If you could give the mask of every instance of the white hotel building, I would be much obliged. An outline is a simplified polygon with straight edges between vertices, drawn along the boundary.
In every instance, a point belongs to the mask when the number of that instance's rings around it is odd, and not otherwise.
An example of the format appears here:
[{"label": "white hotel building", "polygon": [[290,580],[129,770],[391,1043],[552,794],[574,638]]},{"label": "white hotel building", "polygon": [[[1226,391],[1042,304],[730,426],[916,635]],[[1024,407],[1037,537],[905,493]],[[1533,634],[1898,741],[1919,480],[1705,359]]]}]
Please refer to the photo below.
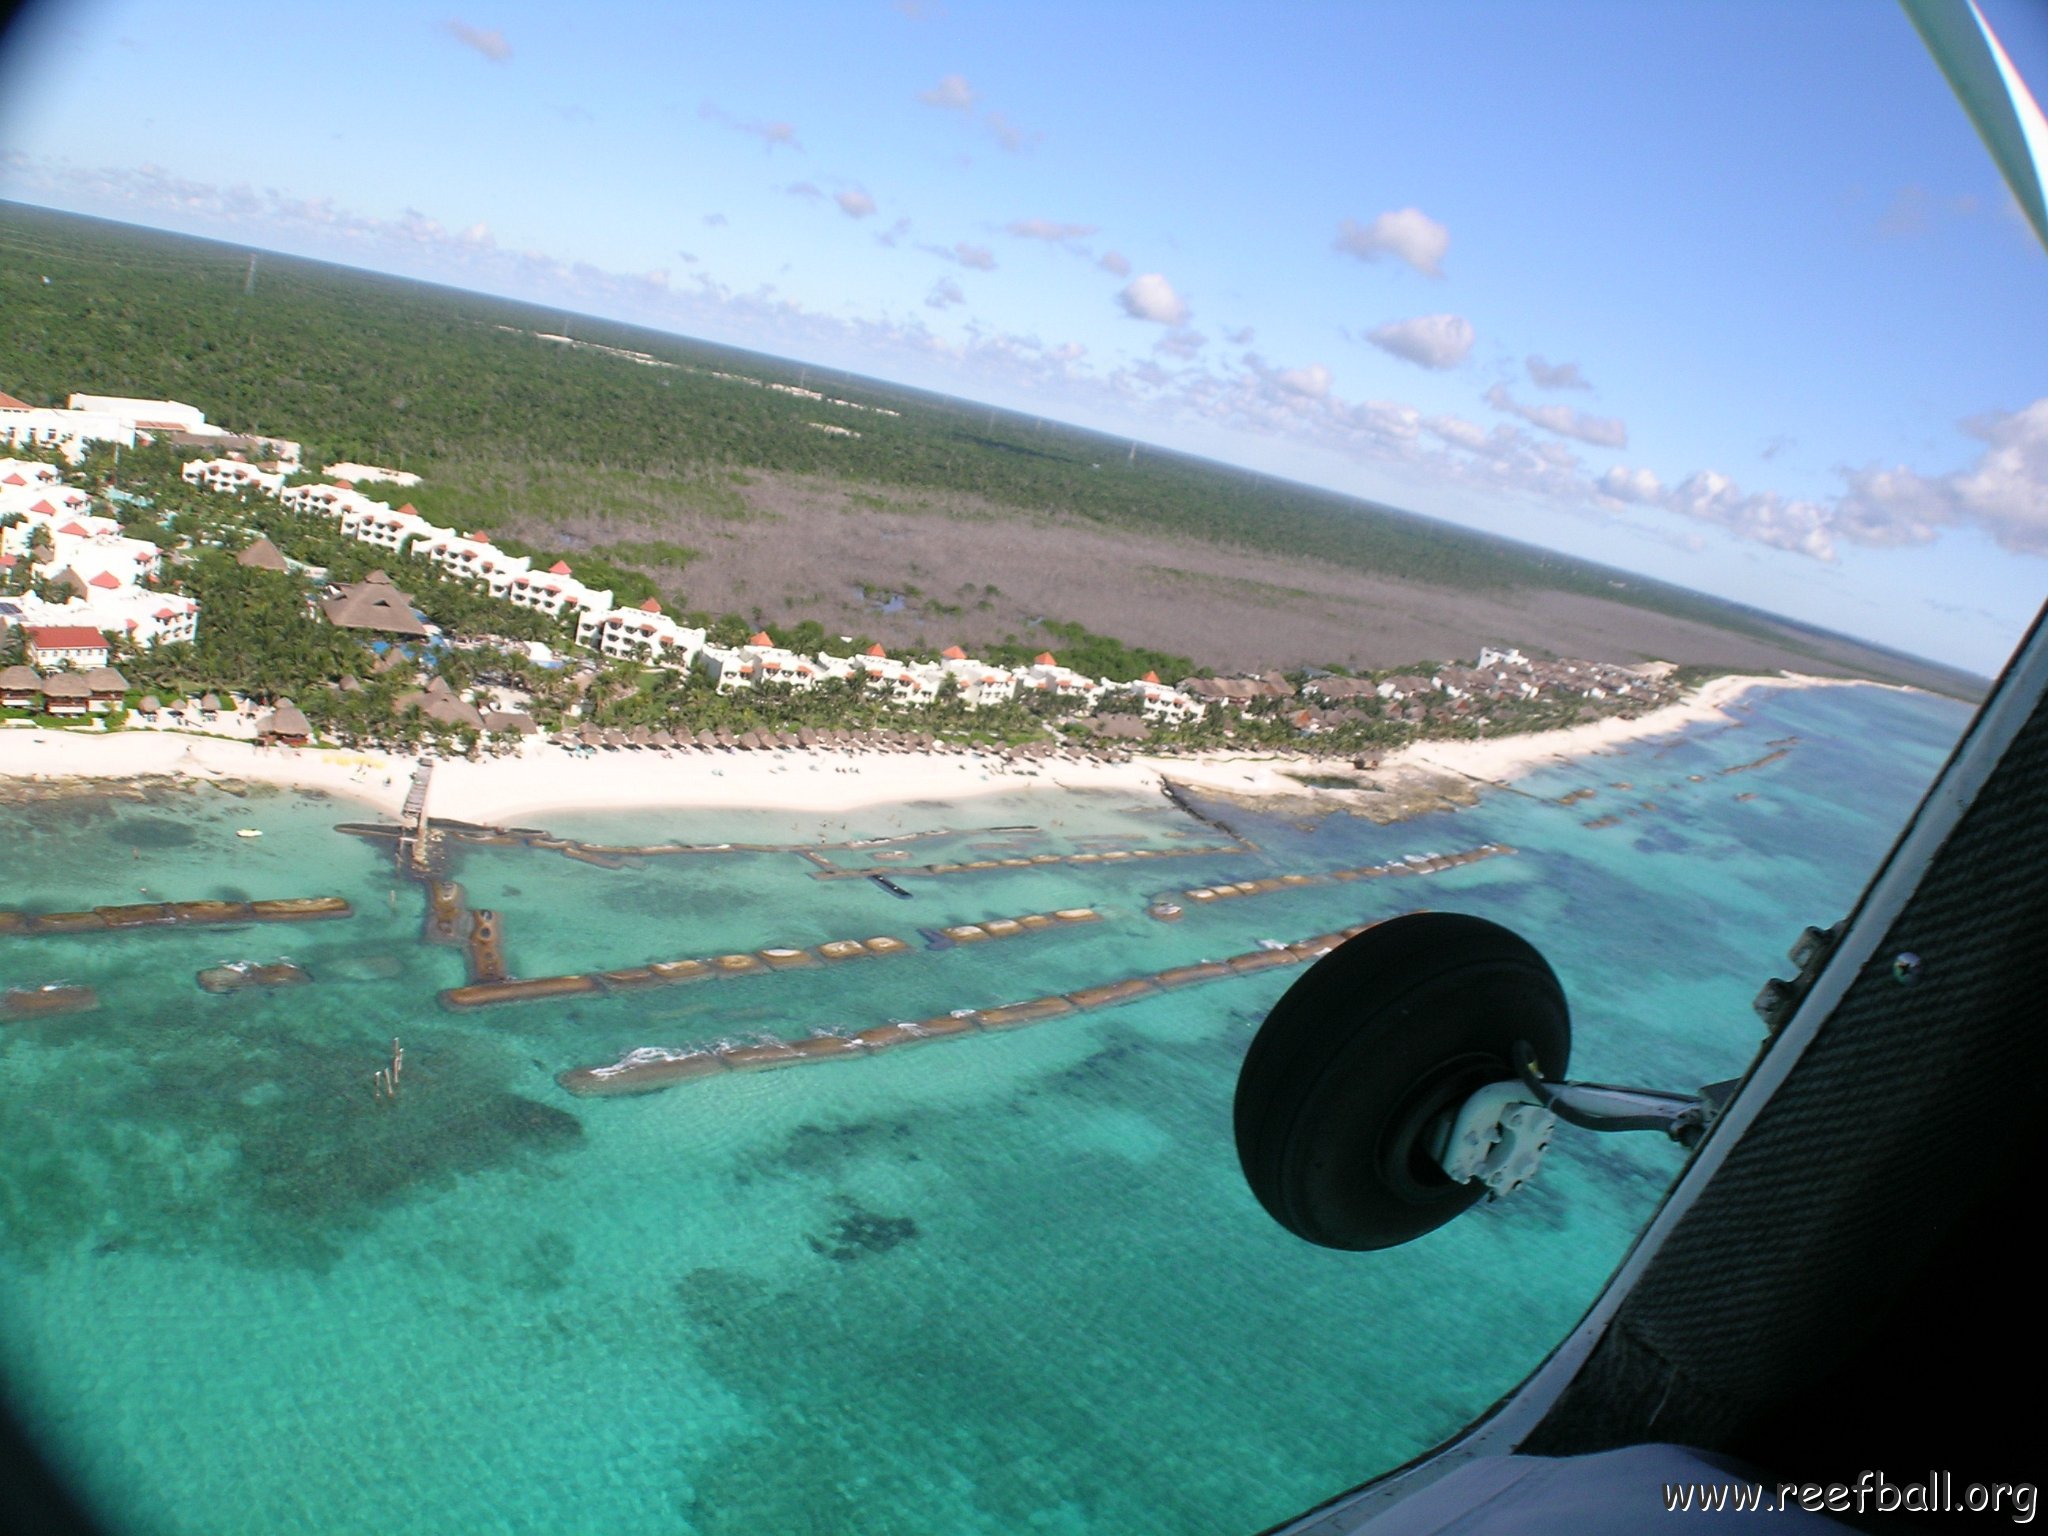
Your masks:
[{"label": "white hotel building", "polygon": [[180,473],[186,482],[222,494],[235,494],[252,491],[275,497],[283,490],[285,474],[267,472],[241,459],[188,460]]},{"label": "white hotel building", "polygon": [[706,631],[682,625],[661,612],[657,600],[651,597],[636,608],[605,610],[585,610],[578,618],[577,642],[608,657],[633,660],[680,669],[689,669],[706,646]]},{"label": "white hotel building", "polygon": [[734,649],[703,644],[696,654],[696,667],[710,677],[718,693],[729,693],[739,688],[780,683],[798,691],[808,691],[832,673],[832,658],[807,656],[775,646],[766,632],[758,632],[745,644]]},{"label": "white hotel building", "polygon": [[1155,672],[1148,671],[1142,678],[1123,685],[1123,689],[1138,699],[1144,718],[1167,724],[1178,724],[1201,717],[1206,709],[1206,702],[1199,698],[1160,681]]}]

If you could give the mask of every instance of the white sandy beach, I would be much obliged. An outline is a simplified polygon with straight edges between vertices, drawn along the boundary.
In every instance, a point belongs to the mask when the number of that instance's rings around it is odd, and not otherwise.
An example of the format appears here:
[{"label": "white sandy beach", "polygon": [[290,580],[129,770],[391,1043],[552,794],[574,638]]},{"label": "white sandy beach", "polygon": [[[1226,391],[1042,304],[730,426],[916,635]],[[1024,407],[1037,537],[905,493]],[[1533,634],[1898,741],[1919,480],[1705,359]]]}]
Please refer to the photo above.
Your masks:
[{"label": "white sandy beach", "polygon": [[[1234,795],[1320,795],[1289,773],[1316,772],[1315,763],[1263,754],[1216,753],[1197,758],[1138,758],[1119,764],[1044,762],[1022,769],[982,756],[816,752],[730,753],[619,751],[584,757],[536,740],[515,757],[440,762],[433,777],[429,814],[481,824],[531,824],[548,811],[578,809],[766,807],[827,813],[908,800],[951,800],[1035,786],[1157,792],[1164,779]],[[150,730],[99,732],[15,728],[0,731],[0,799],[17,783],[165,778],[190,782],[241,781],[328,792],[394,818],[401,810],[415,759],[370,751],[259,747],[243,741]],[[1630,720],[1615,717],[1555,731],[1472,741],[1416,743],[1388,756],[1372,775],[1379,782],[1452,778],[1498,784],[1542,767],[1730,716],[1727,707],[1752,688],[1831,685],[1839,680],[1789,675],[1715,678],[1679,702]]]}]

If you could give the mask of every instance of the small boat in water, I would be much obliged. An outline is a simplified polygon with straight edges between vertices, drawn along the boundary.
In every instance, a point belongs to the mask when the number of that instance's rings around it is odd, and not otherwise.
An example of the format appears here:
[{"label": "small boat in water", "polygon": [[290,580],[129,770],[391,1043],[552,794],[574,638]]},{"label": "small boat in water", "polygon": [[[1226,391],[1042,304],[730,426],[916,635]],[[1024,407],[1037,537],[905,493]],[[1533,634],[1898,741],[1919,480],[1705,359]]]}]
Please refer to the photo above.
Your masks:
[{"label": "small boat in water", "polygon": [[913,893],[892,880],[881,874],[871,874],[867,877],[882,889],[901,899],[911,899]]},{"label": "small boat in water", "polygon": [[260,829],[248,828],[237,829],[235,836],[239,838],[248,839],[260,838],[263,834]]}]

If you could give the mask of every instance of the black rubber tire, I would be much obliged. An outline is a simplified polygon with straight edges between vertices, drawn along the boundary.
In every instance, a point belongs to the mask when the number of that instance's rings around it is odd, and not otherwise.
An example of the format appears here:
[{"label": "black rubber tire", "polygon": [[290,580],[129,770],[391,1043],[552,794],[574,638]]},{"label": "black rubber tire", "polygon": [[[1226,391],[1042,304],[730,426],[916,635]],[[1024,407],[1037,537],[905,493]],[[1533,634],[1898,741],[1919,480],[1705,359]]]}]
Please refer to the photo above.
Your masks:
[{"label": "black rubber tire", "polygon": [[1481,1085],[1515,1074],[1510,1060],[1517,1040],[1533,1046],[1543,1076],[1558,1079],[1569,1066],[1570,1026],[1564,991],[1541,954],[1511,930],[1470,915],[1424,911],[1381,922],[1337,948],[1300,977],[1268,1015],[1242,1064],[1234,1102],[1235,1137],[1244,1175],[1259,1203],[1287,1230],[1322,1247],[1369,1251],[1405,1243],[1444,1224],[1481,1198],[1480,1186],[1452,1184],[1422,1145],[1430,1122]]}]

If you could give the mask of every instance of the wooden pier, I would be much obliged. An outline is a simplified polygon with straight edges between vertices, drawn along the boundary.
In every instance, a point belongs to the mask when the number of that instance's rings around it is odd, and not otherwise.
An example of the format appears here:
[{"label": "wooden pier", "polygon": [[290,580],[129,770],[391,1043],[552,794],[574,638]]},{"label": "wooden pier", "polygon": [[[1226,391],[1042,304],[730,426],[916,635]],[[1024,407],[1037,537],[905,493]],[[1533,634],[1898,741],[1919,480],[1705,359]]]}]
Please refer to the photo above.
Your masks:
[{"label": "wooden pier", "polygon": [[431,875],[429,848],[429,823],[426,807],[432,772],[432,762],[424,758],[415,769],[402,810],[396,857],[400,871],[423,879]]}]

